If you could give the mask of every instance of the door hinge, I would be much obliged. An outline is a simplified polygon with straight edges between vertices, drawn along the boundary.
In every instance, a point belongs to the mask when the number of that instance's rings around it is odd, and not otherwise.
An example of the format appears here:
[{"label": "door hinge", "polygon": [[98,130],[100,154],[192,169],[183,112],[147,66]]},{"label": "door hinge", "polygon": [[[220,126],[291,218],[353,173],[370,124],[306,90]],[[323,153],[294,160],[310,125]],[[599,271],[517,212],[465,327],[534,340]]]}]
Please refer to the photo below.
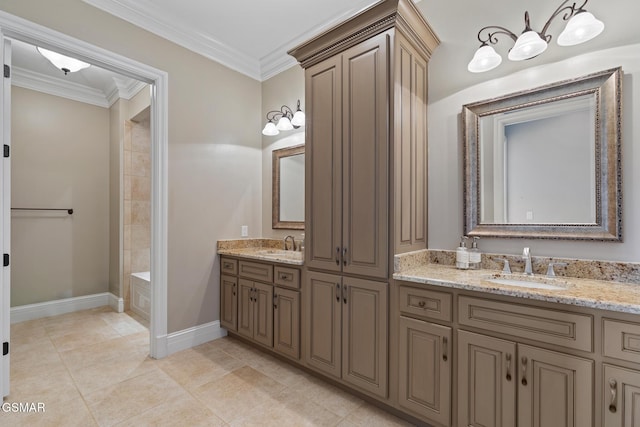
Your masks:
[{"label": "door hinge", "polygon": [[10,257],[9,254],[3,254],[3,266],[5,267],[9,266],[10,261]]},{"label": "door hinge", "polygon": [[4,76],[5,78],[9,78],[11,73],[11,69],[9,65],[5,64],[4,65]]},{"label": "door hinge", "polygon": [[3,356],[5,356],[9,354],[9,342],[3,342]]},{"label": "door hinge", "polygon": [[5,144],[3,148],[3,156],[4,158],[8,158],[10,155],[10,146]]}]

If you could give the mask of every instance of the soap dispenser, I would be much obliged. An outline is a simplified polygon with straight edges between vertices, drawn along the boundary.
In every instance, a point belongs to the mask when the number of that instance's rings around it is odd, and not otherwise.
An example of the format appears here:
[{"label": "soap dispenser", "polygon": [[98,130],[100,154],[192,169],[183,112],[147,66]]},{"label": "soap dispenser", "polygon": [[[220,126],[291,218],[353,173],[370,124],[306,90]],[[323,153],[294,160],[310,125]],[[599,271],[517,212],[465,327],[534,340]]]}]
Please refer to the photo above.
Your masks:
[{"label": "soap dispenser", "polygon": [[469,269],[477,270],[481,268],[481,253],[478,247],[478,243],[479,237],[474,236],[473,239],[471,248],[469,250]]},{"label": "soap dispenser", "polygon": [[465,270],[469,268],[469,252],[466,246],[466,241],[469,237],[463,236],[461,237],[460,246],[456,250],[456,268],[461,269],[465,269]]}]

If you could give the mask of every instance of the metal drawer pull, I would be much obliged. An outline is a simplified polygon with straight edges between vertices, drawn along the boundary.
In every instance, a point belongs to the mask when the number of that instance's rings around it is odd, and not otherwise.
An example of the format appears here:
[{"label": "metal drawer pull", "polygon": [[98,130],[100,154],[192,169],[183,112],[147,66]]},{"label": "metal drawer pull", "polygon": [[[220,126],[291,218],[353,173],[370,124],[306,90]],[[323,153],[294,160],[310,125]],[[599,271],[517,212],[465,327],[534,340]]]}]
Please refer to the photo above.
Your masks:
[{"label": "metal drawer pull", "polygon": [[283,280],[289,280],[291,279],[291,275],[284,273],[280,273],[280,279]]},{"label": "metal drawer pull", "polygon": [[424,309],[425,305],[426,307],[426,302],[423,300],[422,300],[418,302],[418,306],[423,309]]},{"label": "metal drawer pull", "polygon": [[347,301],[347,285],[344,285],[342,289],[343,299],[343,301],[346,305]]},{"label": "metal drawer pull", "polygon": [[224,262],[226,263],[223,263],[223,268],[227,269],[231,269],[233,264],[228,262]]},{"label": "metal drawer pull", "polygon": [[236,296],[236,285],[234,282],[233,286],[233,290],[232,292],[233,296]]},{"label": "metal drawer pull", "polygon": [[528,382],[527,381],[526,377],[527,369],[527,359],[524,355],[521,359],[522,365],[522,377],[521,382],[523,386],[526,386]]},{"label": "metal drawer pull", "polygon": [[616,399],[617,401],[617,381],[614,379],[610,379],[609,382],[611,398],[611,402],[609,406],[609,411],[613,413],[617,411]]},{"label": "metal drawer pull", "polygon": [[336,284],[336,299],[339,304],[340,301],[340,286],[337,282]]},{"label": "metal drawer pull", "polygon": [[336,257],[335,262],[336,260],[336,265],[340,266],[340,247],[336,247]]},{"label": "metal drawer pull", "polygon": [[507,373],[506,374],[506,379],[507,381],[511,381],[512,378],[511,373],[511,361],[512,357],[510,353],[507,353],[506,356],[506,360],[507,364],[506,369]]},{"label": "metal drawer pull", "polygon": [[346,246],[343,250],[343,265],[346,266],[347,266],[347,250]]},{"label": "metal drawer pull", "polygon": [[277,298],[278,298],[277,294],[274,293],[273,298],[273,305],[274,309],[277,309]]},{"label": "metal drawer pull", "polygon": [[442,357],[445,362],[448,360],[448,341],[447,337],[443,337],[443,353]]}]

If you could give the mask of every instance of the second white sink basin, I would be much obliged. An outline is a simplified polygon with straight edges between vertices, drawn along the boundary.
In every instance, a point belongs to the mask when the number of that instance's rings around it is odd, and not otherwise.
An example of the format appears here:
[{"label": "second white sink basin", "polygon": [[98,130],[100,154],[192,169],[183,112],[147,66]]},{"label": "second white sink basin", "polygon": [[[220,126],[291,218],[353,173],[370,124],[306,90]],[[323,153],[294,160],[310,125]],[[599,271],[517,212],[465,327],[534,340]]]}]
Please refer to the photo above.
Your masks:
[{"label": "second white sink basin", "polygon": [[259,250],[255,252],[258,255],[271,258],[287,259],[296,260],[302,260],[302,253],[297,251],[286,250],[280,249],[262,249],[264,250]]},{"label": "second white sink basin", "polygon": [[487,276],[485,280],[492,283],[523,288],[553,290],[564,290],[568,288],[569,284],[558,279],[541,277],[522,276],[496,275]]}]

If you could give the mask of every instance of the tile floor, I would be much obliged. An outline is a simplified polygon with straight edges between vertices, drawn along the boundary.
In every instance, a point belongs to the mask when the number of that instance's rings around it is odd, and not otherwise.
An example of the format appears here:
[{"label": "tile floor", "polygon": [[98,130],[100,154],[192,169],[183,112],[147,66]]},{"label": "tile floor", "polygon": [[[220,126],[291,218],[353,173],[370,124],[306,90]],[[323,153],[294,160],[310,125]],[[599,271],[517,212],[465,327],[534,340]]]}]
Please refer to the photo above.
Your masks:
[{"label": "tile floor", "polygon": [[106,307],[11,325],[11,393],[4,402],[45,403],[45,413],[15,413],[0,411],[0,426],[270,426],[397,426],[409,424],[337,388],[232,338],[223,338],[172,355],[162,360],[148,358],[148,331],[139,320]]}]

